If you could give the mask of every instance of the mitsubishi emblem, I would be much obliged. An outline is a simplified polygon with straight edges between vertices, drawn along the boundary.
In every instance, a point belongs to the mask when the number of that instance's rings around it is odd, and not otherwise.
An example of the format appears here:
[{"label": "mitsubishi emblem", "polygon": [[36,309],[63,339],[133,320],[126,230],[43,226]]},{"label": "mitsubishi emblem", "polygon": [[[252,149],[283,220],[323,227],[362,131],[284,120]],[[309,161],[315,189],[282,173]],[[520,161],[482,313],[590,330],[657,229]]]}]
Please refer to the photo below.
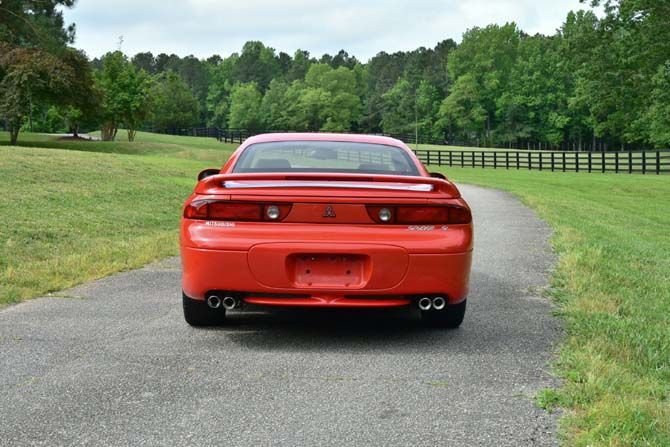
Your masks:
[{"label": "mitsubishi emblem", "polygon": [[322,217],[329,218],[335,218],[336,216],[336,214],[332,206],[328,205],[325,209]]}]

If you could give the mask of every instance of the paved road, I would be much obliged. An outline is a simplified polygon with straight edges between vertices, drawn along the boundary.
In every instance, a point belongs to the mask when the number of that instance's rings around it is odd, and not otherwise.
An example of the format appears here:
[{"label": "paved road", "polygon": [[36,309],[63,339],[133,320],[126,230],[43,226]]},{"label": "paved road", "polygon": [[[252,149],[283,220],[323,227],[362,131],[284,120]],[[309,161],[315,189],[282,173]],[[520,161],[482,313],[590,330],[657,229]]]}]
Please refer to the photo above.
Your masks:
[{"label": "paved road", "polygon": [[417,314],[339,312],[335,313],[234,314],[229,328],[193,330],[182,321],[179,290],[179,262],[174,259],[111,277],[64,292],[69,298],[40,298],[0,311],[0,445],[256,445],[495,446],[555,445],[555,418],[534,406],[532,398],[539,389],[555,384],[546,369],[552,346],[561,331],[546,300],[538,296],[553,262],[547,242],[550,231],[534,214],[506,193],[464,186],[463,192],[474,208],[477,236],[471,296],[464,326],[455,332],[421,328]]}]

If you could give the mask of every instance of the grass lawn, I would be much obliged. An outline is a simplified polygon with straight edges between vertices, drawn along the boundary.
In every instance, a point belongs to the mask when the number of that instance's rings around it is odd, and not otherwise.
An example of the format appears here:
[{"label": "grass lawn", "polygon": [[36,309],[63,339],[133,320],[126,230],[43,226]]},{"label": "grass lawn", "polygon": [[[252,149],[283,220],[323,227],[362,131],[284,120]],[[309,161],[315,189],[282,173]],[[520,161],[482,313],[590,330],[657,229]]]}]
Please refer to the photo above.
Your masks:
[{"label": "grass lawn", "polygon": [[543,392],[538,399],[540,404],[549,408],[559,406],[567,409],[561,425],[567,445],[588,446],[670,446],[670,182],[665,176],[574,174],[452,168],[443,170],[452,180],[507,190],[518,196],[552,226],[555,232],[553,244],[559,256],[557,269],[553,277],[551,293],[566,324],[567,336],[560,349],[555,368],[564,381],[563,389]]},{"label": "grass lawn", "polygon": [[[235,144],[223,144],[212,138],[202,138],[166,135],[143,132],[138,132],[134,142],[128,142],[125,131],[119,130],[116,141],[63,140],[49,135],[23,132],[19,135],[18,145],[24,147],[56,148],[89,152],[168,157],[210,162],[209,168],[221,166],[231,151],[239,145]],[[9,132],[0,132],[0,146],[9,144]],[[94,136],[100,133],[93,133]]]},{"label": "grass lawn", "polygon": [[[25,146],[39,145],[50,149],[41,148],[0,146],[0,305],[64,289],[76,284],[116,272],[141,266],[151,261],[177,253],[177,228],[181,205],[194,186],[197,173],[203,168],[220,166],[236,145],[224,145],[213,139],[140,134],[135,143],[117,142],[62,141],[42,135],[21,133],[20,138]],[[0,133],[0,141],[8,137]]]}]

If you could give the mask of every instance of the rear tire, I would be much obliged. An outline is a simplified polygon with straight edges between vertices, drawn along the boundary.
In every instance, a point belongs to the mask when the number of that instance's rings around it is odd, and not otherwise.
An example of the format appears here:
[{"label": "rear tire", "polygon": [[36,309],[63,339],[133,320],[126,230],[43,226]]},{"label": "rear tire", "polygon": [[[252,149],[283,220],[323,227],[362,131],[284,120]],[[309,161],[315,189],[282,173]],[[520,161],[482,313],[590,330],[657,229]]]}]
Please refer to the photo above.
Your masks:
[{"label": "rear tire", "polygon": [[438,311],[433,309],[426,311],[422,311],[422,320],[427,326],[431,327],[451,329],[455,329],[459,327],[463,321],[466,309],[466,299],[462,302],[454,305],[448,305],[445,309]]},{"label": "rear tire", "polygon": [[222,307],[215,309],[210,308],[205,301],[195,300],[188,297],[184,294],[182,294],[183,300],[183,311],[185,320],[189,325],[198,327],[203,326],[214,326],[223,324],[225,322],[226,312],[224,308]]}]

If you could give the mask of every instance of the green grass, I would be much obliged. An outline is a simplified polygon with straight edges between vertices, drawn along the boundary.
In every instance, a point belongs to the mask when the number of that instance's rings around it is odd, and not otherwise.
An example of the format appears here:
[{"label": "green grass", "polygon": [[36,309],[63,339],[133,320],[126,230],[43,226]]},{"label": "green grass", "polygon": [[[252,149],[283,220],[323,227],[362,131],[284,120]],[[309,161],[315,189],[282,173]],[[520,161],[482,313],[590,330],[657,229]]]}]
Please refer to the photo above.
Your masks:
[{"label": "green grass", "polygon": [[235,146],[220,144],[213,139],[140,134],[136,142],[119,141],[113,142],[63,141],[39,134],[21,134],[25,146],[42,145],[50,148],[0,146],[0,305],[56,291],[119,271],[141,266],[151,261],[177,253],[177,228],[181,205],[194,186],[197,173],[204,168],[221,166]]},{"label": "green grass", "polygon": [[537,400],[545,407],[561,406],[567,409],[561,423],[561,432],[566,445],[587,446],[670,446],[670,182],[666,177],[631,175],[574,174],[452,168],[443,170],[452,180],[507,190],[513,193],[538,212],[554,229],[553,245],[559,256],[558,266],[553,276],[551,293],[565,322],[567,336],[560,349],[554,368],[564,381],[562,389],[544,391]]},{"label": "green grass", "polygon": [[[41,134],[22,132],[19,136],[18,146],[65,149],[89,152],[168,157],[210,162],[212,168],[221,166],[232,150],[239,145],[221,143],[213,138],[204,138],[164,135],[145,132],[138,132],[134,142],[128,142],[125,131],[120,130],[115,141],[62,140],[57,137]],[[7,132],[0,132],[0,146],[9,144],[9,136]],[[93,133],[94,136],[100,133]]]}]

